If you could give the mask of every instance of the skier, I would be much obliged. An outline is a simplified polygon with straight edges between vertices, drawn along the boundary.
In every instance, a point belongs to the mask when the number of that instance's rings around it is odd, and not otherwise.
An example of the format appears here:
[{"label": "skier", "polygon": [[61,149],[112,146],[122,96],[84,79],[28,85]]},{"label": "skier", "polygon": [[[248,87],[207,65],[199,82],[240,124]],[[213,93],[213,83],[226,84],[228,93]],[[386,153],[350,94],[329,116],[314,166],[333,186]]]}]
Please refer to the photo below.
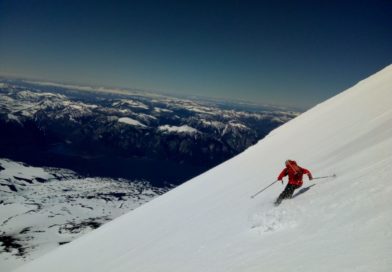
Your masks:
[{"label": "skier", "polygon": [[283,192],[280,194],[275,203],[275,205],[279,205],[282,201],[284,199],[286,199],[291,198],[295,190],[301,187],[303,183],[302,178],[304,174],[308,175],[309,180],[313,179],[312,175],[310,171],[297,165],[296,161],[290,160],[286,160],[285,165],[286,166],[280,174],[277,179],[283,183],[283,179],[287,174],[289,178],[288,183]]}]

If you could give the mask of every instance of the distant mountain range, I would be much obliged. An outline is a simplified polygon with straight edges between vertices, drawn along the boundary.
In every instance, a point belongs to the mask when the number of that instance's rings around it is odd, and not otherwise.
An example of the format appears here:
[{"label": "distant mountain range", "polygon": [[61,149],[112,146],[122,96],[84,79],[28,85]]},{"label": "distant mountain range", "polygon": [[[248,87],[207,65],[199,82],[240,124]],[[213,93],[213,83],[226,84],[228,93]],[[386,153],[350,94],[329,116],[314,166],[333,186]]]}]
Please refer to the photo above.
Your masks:
[{"label": "distant mountain range", "polygon": [[257,106],[231,102],[181,98],[139,91],[75,86],[52,83],[2,79],[0,83],[0,156],[22,161],[37,166],[63,167],[76,171],[82,175],[147,180],[155,186],[164,187],[170,184],[177,185],[236,155],[255,143],[271,131],[299,114],[295,111],[279,108]]}]

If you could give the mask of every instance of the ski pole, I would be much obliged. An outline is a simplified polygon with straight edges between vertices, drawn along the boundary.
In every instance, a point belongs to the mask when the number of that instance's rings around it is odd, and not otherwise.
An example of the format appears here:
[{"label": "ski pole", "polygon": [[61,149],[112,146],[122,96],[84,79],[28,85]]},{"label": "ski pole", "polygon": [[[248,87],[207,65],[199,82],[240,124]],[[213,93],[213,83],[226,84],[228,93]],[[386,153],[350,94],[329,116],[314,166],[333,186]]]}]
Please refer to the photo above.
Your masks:
[{"label": "ski pole", "polygon": [[275,181],[266,187],[259,191],[250,197],[253,198],[259,194],[264,191],[271,186],[277,182],[279,180],[277,180]]},{"label": "ski pole", "polygon": [[332,177],[335,178],[336,176],[336,174],[332,174],[334,175],[325,176],[312,178],[315,179],[320,179]]}]

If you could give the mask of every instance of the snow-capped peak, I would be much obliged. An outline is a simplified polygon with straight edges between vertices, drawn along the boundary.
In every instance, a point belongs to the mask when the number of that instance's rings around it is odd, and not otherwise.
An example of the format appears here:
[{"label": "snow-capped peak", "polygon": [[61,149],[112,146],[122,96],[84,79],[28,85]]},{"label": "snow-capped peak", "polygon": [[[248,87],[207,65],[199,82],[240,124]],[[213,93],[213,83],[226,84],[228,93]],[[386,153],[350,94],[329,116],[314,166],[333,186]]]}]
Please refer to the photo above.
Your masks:
[{"label": "snow-capped peak", "polygon": [[187,125],[177,126],[163,125],[158,127],[158,130],[166,133],[170,133],[189,134],[194,134],[199,132],[198,130],[194,128]]}]

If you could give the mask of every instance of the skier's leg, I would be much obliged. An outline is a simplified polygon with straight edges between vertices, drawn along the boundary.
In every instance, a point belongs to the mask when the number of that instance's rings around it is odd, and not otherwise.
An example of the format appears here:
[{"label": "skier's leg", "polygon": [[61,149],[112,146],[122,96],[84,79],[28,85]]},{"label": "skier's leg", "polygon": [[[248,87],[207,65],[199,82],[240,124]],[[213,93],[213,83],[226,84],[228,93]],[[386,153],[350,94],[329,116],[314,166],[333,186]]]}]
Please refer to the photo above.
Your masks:
[{"label": "skier's leg", "polygon": [[282,201],[283,199],[281,195],[279,195],[279,196],[276,200],[274,204],[277,205],[279,205]]},{"label": "skier's leg", "polygon": [[285,199],[290,198],[293,193],[295,189],[293,185],[291,184],[287,184],[286,188],[285,189],[282,194],[283,194],[283,198]]},{"label": "skier's leg", "polygon": [[283,191],[276,200],[275,203],[275,205],[279,205],[282,201],[284,198],[284,191]]},{"label": "skier's leg", "polygon": [[301,186],[295,185],[291,185],[289,189],[288,190],[287,194],[287,198],[292,198],[293,195],[295,190],[299,188]]},{"label": "skier's leg", "polygon": [[289,184],[287,184],[287,185],[282,193],[280,194],[275,203],[277,205],[281,203],[283,199],[288,198],[288,196],[290,189],[291,185]]}]

